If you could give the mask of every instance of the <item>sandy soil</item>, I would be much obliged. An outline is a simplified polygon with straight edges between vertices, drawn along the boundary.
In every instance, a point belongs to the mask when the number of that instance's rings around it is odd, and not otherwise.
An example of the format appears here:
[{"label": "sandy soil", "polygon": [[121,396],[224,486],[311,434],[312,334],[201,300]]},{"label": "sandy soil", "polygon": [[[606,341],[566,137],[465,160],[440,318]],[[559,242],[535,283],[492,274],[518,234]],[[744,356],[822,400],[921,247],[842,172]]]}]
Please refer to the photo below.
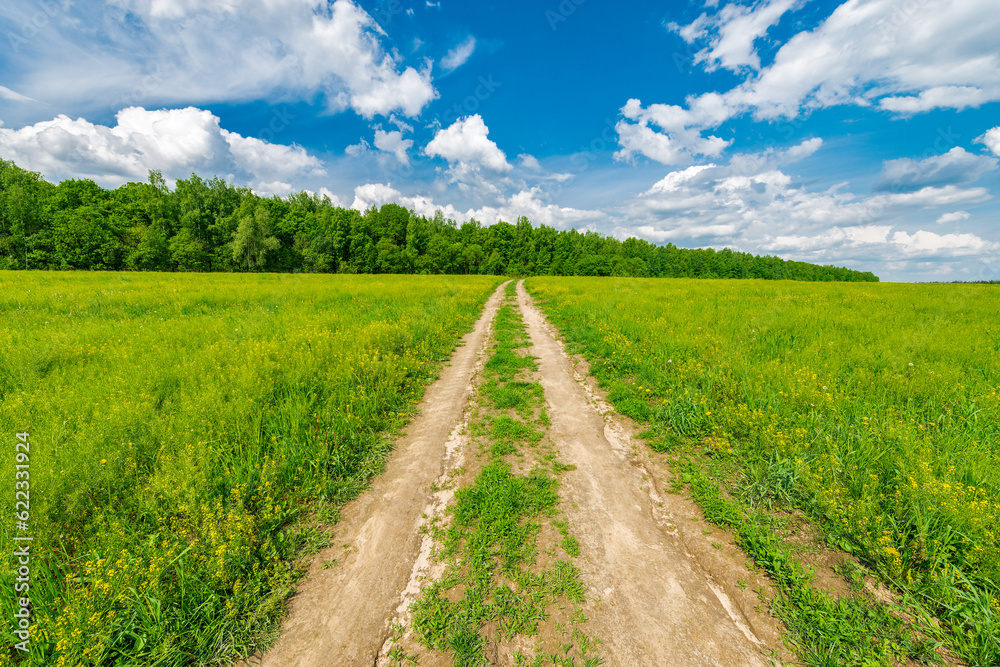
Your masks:
[{"label": "sandy soil", "polygon": [[[548,435],[563,462],[577,467],[561,476],[562,505],[582,551],[576,561],[587,587],[587,633],[601,640],[606,666],[701,665],[746,666],[776,664],[769,656],[790,657],[781,643],[781,625],[761,608],[755,588],[767,592],[769,584],[746,566],[746,558],[726,534],[704,523],[696,506],[686,498],[666,492],[665,470],[647,448],[633,444],[630,422],[613,412],[576,360],[566,354],[555,333],[519,283],[518,300],[536,357],[551,424]],[[453,492],[433,486],[463,461],[463,419],[492,319],[502,299],[503,286],[490,299],[479,322],[425,396],[420,413],[399,442],[385,471],[364,495],[346,506],[331,548],[318,555],[293,601],[279,642],[262,660],[267,667],[388,665],[385,651],[392,645],[393,623],[408,623],[407,605],[418,595],[423,578],[436,574],[429,558],[431,540],[419,531],[429,516],[440,515]],[[507,651],[492,654],[496,664],[513,664]],[[341,560],[334,568],[322,570],[319,564],[332,557]],[[423,666],[442,664],[439,656]]]},{"label": "sandy soil", "polygon": [[[265,655],[261,664],[267,667],[334,667],[373,666],[383,645],[392,633],[391,619],[401,603],[419,561],[426,561],[425,545],[420,530],[425,512],[442,501],[431,493],[430,487],[441,475],[461,429],[460,422],[482,349],[504,291],[501,285],[487,303],[473,331],[467,334],[438,378],[426,391],[418,413],[398,443],[383,474],[375,479],[370,489],[343,509],[341,522],[337,524],[332,546],[317,555],[293,599],[278,644]],[[322,562],[338,558],[338,565],[322,570]]]},{"label": "sandy soil", "polygon": [[[652,481],[654,468],[644,461],[622,420],[612,420],[610,410],[578,375],[546,320],[519,283],[519,302],[538,363],[552,424],[549,435],[559,449],[561,460],[578,468],[561,476],[561,489],[582,555],[579,565],[588,588],[588,631],[603,641],[606,665],[769,665],[765,654],[780,648],[780,626],[768,615],[756,612],[756,597],[733,595],[737,579],[754,577],[745,564],[746,558],[733,546],[711,547],[707,536],[677,529],[678,524],[701,518],[692,502],[672,495],[668,506]],[[708,546],[710,551],[728,551],[712,557],[705,567],[693,553]]]}]

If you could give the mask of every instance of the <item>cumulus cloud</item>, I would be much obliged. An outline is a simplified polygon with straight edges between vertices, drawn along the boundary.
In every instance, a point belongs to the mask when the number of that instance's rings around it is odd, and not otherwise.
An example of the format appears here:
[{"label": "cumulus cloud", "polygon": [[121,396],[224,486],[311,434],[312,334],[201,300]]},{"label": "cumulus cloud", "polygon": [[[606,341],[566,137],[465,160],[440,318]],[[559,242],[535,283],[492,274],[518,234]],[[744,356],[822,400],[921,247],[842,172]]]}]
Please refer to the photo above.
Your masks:
[{"label": "cumulus cloud", "polygon": [[995,155],[1000,156],[1000,126],[991,129],[976,139],[975,142],[985,144],[990,151]]},{"label": "cumulus cloud", "polygon": [[695,63],[705,62],[708,72],[721,67],[738,72],[741,68],[760,69],[760,59],[756,51],[755,42],[766,35],[767,31],[778,22],[783,15],[800,4],[798,0],[770,0],[750,6],[733,3],[726,4],[719,12],[712,16],[703,13],[692,24],[681,26],[675,23],[668,24],[668,28],[677,33],[688,43],[707,38],[710,45],[695,55]]},{"label": "cumulus cloud", "polygon": [[507,161],[506,154],[488,137],[489,131],[481,116],[477,114],[456,121],[446,128],[439,129],[424,149],[424,153],[431,157],[441,157],[448,162],[447,176],[450,183],[455,184],[462,194],[474,196],[481,200],[501,200],[505,188],[513,184],[507,177],[514,167]]},{"label": "cumulus cloud", "polygon": [[376,207],[376,208],[388,203],[399,203],[402,197],[402,193],[393,188],[389,184],[375,183],[368,183],[355,188],[355,198],[350,207],[360,211],[365,211],[371,208]]},{"label": "cumulus cloud", "polygon": [[[876,268],[888,261],[900,262],[905,271],[916,259],[942,261],[994,252],[1000,245],[975,233],[942,234],[921,228],[936,219],[928,215],[940,209],[955,211],[955,206],[989,201],[990,193],[982,187],[962,187],[954,183],[927,185],[907,191],[858,196],[844,190],[842,183],[822,191],[812,191],[785,172],[784,167],[822,147],[820,141],[809,140],[786,149],[734,156],[728,163],[707,163],[674,170],[614,210],[618,236],[634,235],[658,242],[668,241],[687,246],[732,247],[750,252],[770,253],[811,262],[846,264]],[[939,222],[969,218],[966,212],[937,217]],[[921,174],[934,172],[930,164],[917,163]]]},{"label": "cumulus cloud", "polygon": [[323,99],[331,112],[349,108],[367,118],[396,112],[415,117],[435,96],[429,60],[406,66],[398,54],[382,45],[388,38],[369,13],[350,0],[268,0],[228,0],[208,3],[183,0],[112,0],[99,12],[71,5],[47,26],[46,39],[32,40],[8,55],[16,66],[5,69],[23,95],[83,113],[115,101],[161,105],[243,101],[251,99]]},{"label": "cumulus cloud", "polygon": [[439,130],[425,149],[426,155],[442,157],[454,166],[460,166],[464,169],[477,169],[484,168],[495,172],[504,173],[511,171],[511,166],[507,161],[506,154],[488,137],[489,131],[480,114],[456,120],[450,127]]},{"label": "cumulus cloud", "polygon": [[441,65],[446,72],[450,72],[456,69],[465,63],[472,55],[476,47],[476,39],[470,35],[458,45],[449,51],[441,61]]},{"label": "cumulus cloud", "polygon": [[389,131],[385,131],[380,128],[375,130],[374,144],[379,150],[393,155],[400,164],[409,165],[409,159],[408,150],[413,146],[413,139],[403,139],[402,132],[398,130]]},{"label": "cumulus cloud", "polygon": [[960,222],[968,219],[971,217],[969,213],[965,211],[958,211],[942,214],[936,221],[938,224],[945,224],[955,222]]},{"label": "cumulus cloud", "polygon": [[387,183],[369,183],[355,188],[355,198],[352,208],[362,211],[388,203],[397,203],[423,216],[432,217],[439,211],[447,218],[462,222],[474,219],[489,226],[500,221],[514,222],[523,215],[536,225],[543,224],[559,229],[580,228],[592,225],[605,218],[606,214],[600,211],[577,209],[545,202],[542,190],[537,187],[522,190],[505,197],[496,205],[461,209],[451,204],[436,203],[432,198],[422,194],[407,196]]},{"label": "cumulus cloud", "polygon": [[785,152],[786,162],[795,162],[807,158],[819,150],[823,143],[822,139],[817,137],[805,141],[789,149]]},{"label": "cumulus cloud", "polygon": [[629,160],[641,154],[660,163],[671,165],[689,162],[693,156],[717,156],[731,143],[716,136],[702,137],[701,128],[713,125],[717,110],[712,97],[704,96],[688,109],[674,105],[656,104],[644,107],[639,99],[630,99],[620,111],[625,118],[616,124],[621,149],[615,153],[615,160]]},{"label": "cumulus cloud", "polygon": [[906,158],[884,161],[882,170],[876,189],[898,192],[918,190],[927,186],[939,186],[951,184],[969,184],[979,179],[983,174],[996,168],[998,159],[972,154],[958,146],[943,154],[929,157],[920,161]]},{"label": "cumulus cloud", "polygon": [[230,174],[267,193],[286,194],[292,190],[287,182],[296,177],[321,175],[325,173],[321,162],[301,147],[272,144],[221,129],[219,118],[210,112],[192,107],[180,109],[147,110],[141,107],[130,107],[119,111],[115,127],[97,125],[80,118],[74,120],[64,115],[18,129],[0,128],[0,154],[28,169],[41,172],[49,179],[90,178],[107,187],[113,187],[130,180],[144,180],[151,169],[161,170],[170,179],[189,176],[192,172]]}]

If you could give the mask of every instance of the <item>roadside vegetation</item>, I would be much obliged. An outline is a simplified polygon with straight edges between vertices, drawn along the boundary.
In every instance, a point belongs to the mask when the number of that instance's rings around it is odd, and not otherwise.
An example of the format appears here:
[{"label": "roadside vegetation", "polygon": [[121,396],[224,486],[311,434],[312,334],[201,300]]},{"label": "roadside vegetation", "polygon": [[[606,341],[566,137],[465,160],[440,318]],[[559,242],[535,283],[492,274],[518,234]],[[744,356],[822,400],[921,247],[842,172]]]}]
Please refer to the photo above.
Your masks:
[{"label": "roadside vegetation", "polygon": [[[958,658],[971,665],[1000,664],[1000,330],[997,326],[1000,293],[986,285],[871,285],[651,280],[532,278],[525,285],[574,350],[583,354],[616,409],[642,423],[650,448],[670,454],[678,489],[687,488],[711,521],[731,528],[750,557],[774,579],[780,593],[771,606],[790,629],[790,639],[803,662],[810,665],[887,665]],[[790,539],[789,526],[801,519],[817,530],[826,551],[845,555],[838,568],[850,590],[836,594],[818,585],[803,546]]]},{"label": "roadside vegetation", "polygon": [[[45,666],[227,664],[252,652],[275,631],[282,604],[302,570],[298,558],[329,543],[324,525],[335,522],[338,508],[366,487],[371,476],[381,470],[395,430],[407,421],[426,384],[476,318],[499,278],[49,273],[0,272],[0,426],[12,453],[0,460],[0,488],[5,499],[14,498],[14,433],[31,433],[31,654],[14,651],[11,623],[0,625],[5,648],[0,663]],[[13,619],[13,558],[0,558],[0,616]],[[0,521],[0,551],[12,554],[12,522]]]}]

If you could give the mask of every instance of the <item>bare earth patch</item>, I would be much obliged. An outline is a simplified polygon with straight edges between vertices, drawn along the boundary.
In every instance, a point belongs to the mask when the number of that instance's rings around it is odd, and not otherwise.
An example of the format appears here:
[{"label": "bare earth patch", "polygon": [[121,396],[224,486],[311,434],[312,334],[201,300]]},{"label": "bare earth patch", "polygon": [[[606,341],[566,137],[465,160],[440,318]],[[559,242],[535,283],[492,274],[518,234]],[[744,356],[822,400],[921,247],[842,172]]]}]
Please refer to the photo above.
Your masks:
[{"label": "bare earth patch", "polygon": [[[408,588],[415,567],[427,562],[421,527],[426,510],[441,502],[428,489],[443,474],[452,434],[460,429],[460,420],[471,389],[471,383],[483,343],[503,293],[503,285],[491,297],[473,331],[467,334],[436,382],[427,389],[418,414],[396,446],[383,474],[374,480],[371,489],[344,507],[341,522],[336,526],[332,546],[317,555],[293,599],[278,644],[265,655],[261,664],[267,667],[315,666],[334,667],[373,666],[380,650],[392,634],[391,620]],[[340,561],[330,569],[322,569],[323,562],[333,559]]]},{"label": "bare earth patch", "polygon": [[[598,640],[605,665],[767,665],[792,658],[781,641],[782,627],[767,611],[760,597],[771,595],[769,583],[751,569],[730,535],[703,522],[694,502],[668,491],[670,484],[654,452],[633,442],[631,424],[612,410],[590,379],[577,372],[554,332],[520,284],[517,299],[531,343],[530,353],[536,357],[550,424],[544,440],[567,468],[560,475],[560,511],[579,543],[579,556],[574,559],[586,589],[584,632]],[[468,482],[475,464],[463,419],[492,320],[503,298],[503,285],[489,301],[474,331],[468,334],[437,382],[428,388],[419,414],[397,445],[384,474],[375,480],[370,490],[345,507],[332,547],[317,555],[291,606],[279,643],[258,663],[268,666],[313,666],[396,665],[387,652],[394,644],[426,666],[451,664],[447,655],[416,650],[407,608],[427,582],[440,575],[432,558],[430,536],[420,530],[432,516],[442,516],[456,486]],[[492,644],[487,654],[491,664],[513,665],[515,652],[556,646],[565,641],[565,619],[557,612],[532,635]],[[540,551],[545,555],[560,537],[543,531]],[[333,558],[338,564],[324,570],[321,564]]]}]

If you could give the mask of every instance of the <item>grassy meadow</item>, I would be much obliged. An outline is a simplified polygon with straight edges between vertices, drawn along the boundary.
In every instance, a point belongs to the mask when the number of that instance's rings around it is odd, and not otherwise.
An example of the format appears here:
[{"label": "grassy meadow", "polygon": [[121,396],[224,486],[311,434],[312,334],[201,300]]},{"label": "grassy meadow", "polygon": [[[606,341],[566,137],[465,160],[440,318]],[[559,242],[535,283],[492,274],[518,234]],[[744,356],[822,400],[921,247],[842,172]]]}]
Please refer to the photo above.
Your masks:
[{"label": "grassy meadow", "polygon": [[[337,507],[360,491],[381,467],[393,432],[405,422],[439,364],[476,319],[500,277],[361,276],[0,272],[0,431],[8,443],[0,463],[0,490],[13,512],[16,433],[30,432],[31,601],[34,614],[30,656],[14,650],[11,624],[0,625],[5,648],[0,665],[225,664],[251,651],[273,630],[281,604],[299,574],[296,557],[326,544],[321,524],[335,521]],[[13,619],[15,563],[7,556],[0,560],[0,615]],[[12,553],[16,531],[11,520],[2,521],[0,551]]]},{"label": "grassy meadow", "polygon": [[[856,284],[640,279],[530,278],[526,286],[571,345],[590,360],[591,369],[620,411],[646,424],[644,436],[654,449],[672,454],[676,473],[713,520],[733,528],[746,551],[776,579],[783,595],[776,605],[805,664],[897,664],[908,659],[932,660],[931,648],[942,646],[975,665],[1000,664],[1000,289],[987,285]],[[862,602],[836,599],[809,586],[810,572],[776,535],[787,513],[801,513],[819,526],[828,546],[847,551],[899,593],[914,623]]]}]

